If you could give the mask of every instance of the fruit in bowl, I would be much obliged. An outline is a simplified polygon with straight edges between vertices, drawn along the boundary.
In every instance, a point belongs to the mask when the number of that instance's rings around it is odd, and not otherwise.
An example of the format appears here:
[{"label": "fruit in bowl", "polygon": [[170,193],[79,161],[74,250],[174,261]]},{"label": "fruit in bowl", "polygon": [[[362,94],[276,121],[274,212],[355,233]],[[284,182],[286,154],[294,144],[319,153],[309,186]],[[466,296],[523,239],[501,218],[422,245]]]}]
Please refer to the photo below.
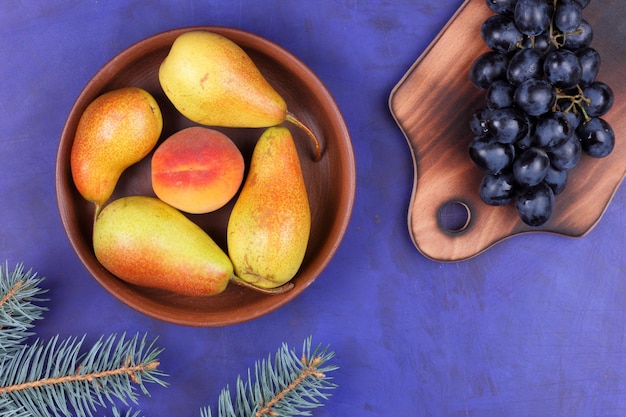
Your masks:
[{"label": "fruit in bowl", "polygon": [[105,204],[112,194],[120,176],[125,169],[144,158],[156,144],[160,136],[163,123],[161,112],[157,103],[150,93],[140,88],[126,87],[103,94],[90,103],[81,116],[75,135],[71,151],[71,168],[73,181],[83,197],[96,205],[96,212]]},{"label": "fruit in bowl", "polygon": [[[178,213],[177,209],[196,214],[213,211],[225,205],[236,193],[243,177],[244,163],[239,150],[224,133],[200,127],[190,127],[177,132],[164,141],[151,157],[152,186],[158,198],[126,197],[115,201],[100,212],[124,169],[146,156],[156,144],[161,131],[162,121],[158,105],[150,94],[141,89],[128,87],[105,93],[92,102],[83,114],[72,148],[73,161],[72,172],[76,184],[106,184],[104,191],[94,200],[91,188],[78,188],[81,195],[96,205],[93,235],[95,256],[105,268],[121,279],[133,284],[162,289],[181,294],[206,296],[222,293],[230,280],[248,283],[251,288],[265,291],[285,285],[297,272],[304,257],[310,232],[310,209],[298,156],[290,131],[277,125],[287,119],[286,103],[265,79],[246,53],[233,42],[218,34],[202,31],[191,31],[179,36],[160,67],[159,80],[163,89],[183,115],[199,123],[233,127],[268,127],[256,144],[247,181],[229,219],[227,236],[229,253],[235,261],[235,276],[229,259],[206,233]],[[284,286],[278,292],[289,290],[292,286]],[[311,134],[317,150],[317,138]]]},{"label": "fruit in bowl", "polygon": [[159,288],[176,293],[194,296],[205,296],[218,294],[224,291],[233,273],[233,267],[228,257],[205,232],[176,209],[156,198],[143,196],[121,197],[107,205],[98,216],[94,226],[93,240],[95,256],[109,271],[127,282],[138,285]]},{"label": "fruit in bowl", "polygon": [[154,192],[160,199],[178,209],[187,213],[200,214],[212,212],[224,206],[235,196],[243,180],[245,167],[243,157],[237,147],[226,135],[219,131],[198,126],[183,129],[166,139],[155,151],[151,160],[151,179]]},{"label": "fruit in bowl", "polygon": [[274,126],[288,120],[307,132],[314,142],[316,151],[315,158],[319,160],[320,150],[318,140],[308,127],[297,119],[294,114],[288,111],[286,102],[283,98],[264,77],[245,51],[230,39],[217,33],[206,31],[190,31],[179,36],[174,42],[168,55],[159,68],[159,79],[165,93],[179,111],[186,117],[195,122],[205,125],[251,128]]},{"label": "fruit in bowl", "polygon": [[233,261],[236,274],[245,281],[262,288],[277,288],[293,278],[303,261],[310,235],[311,216],[308,197],[296,148],[289,130],[283,127],[273,127],[266,130],[256,144],[250,166],[250,170],[245,184],[229,218],[227,233],[229,255]]},{"label": "fruit in bowl", "polygon": [[[325,87],[306,66],[280,47],[258,36],[234,29],[218,27],[193,27],[164,32],[133,45],[109,62],[84,88],[71,111],[63,131],[57,157],[57,193],[61,217],[72,246],[88,270],[103,287],[127,305],[150,316],[174,323],[196,326],[220,326],[250,320],[277,309],[298,295],[319,276],[334,254],[347,228],[354,200],[355,184],[354,158],[347,128],[339,110]],[[152,94],[162,111],[163,129],[158,143],[148,155],[123,171],[108,202],[109,207],[121,199],[139,197],[155,199],[164,204],[153,188],[152,163],[160,148],[174,135],[189,128],[213,129],[230,138],[242,156],[245,166],[249,168],[255,146],[266,129],[202,125],[182,115],[165,93],[159,78],[159,69],[169,54],[174,43],[182,34],[197,31],[218,33],[236,43],[247,54],[266,80],[284,100],[297,122],[293,122],[285,115],[285,128],[289,128],[301,165],[301,173],[310,207],[309,235],[304,255],[295,274],[286,286],[275,288],[252,288],[250,284],[236,279],[227,280],[244,285],[228,285],[210,297],[185,294],[154,285],[139,285],[125,281],[108,270],[96,258],[93,247],[94,233],[95,205],[81,196],[72,180],[69,159],[79,118],[89,104],[102,94],[130,86],[142,88]],[[227,228],[231,214],[239,196],[241,189],[221,207],[207,213],[199,214],[176,210],[185,218],[199,227],[228,257]],[[106,213],[106,203],[101,212]]]}]

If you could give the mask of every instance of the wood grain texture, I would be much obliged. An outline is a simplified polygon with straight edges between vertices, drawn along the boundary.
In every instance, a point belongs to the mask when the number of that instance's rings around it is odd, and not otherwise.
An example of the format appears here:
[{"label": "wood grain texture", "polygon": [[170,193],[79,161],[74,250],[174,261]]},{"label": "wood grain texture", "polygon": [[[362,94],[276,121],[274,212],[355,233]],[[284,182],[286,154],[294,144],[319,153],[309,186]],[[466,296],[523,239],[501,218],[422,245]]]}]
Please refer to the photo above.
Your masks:
[{"label": "wood grain texture", "polygon": [[[615,93],[615,105],[604,118],[612,125],[616,135],[616,147],[609,157],[596,159],[583,155],[578,165],[571,171],[565,191],[556,197],[554,211],[549,221],[541,227],[528,227],[519,218],[514,206],[496,207],[488,206],[479,199],[478,190],[482,174],[468,156],[467,149],[473,135],[468,127],[472,113],[484,105],[484,91],[475,88],[468,79],[468,72],[474,60],[488,49],[480,37],[480,26],[492,13],[482,0],[466,0],[437,37],[392,90],[389,100],[391,113],[406,137],[414,160],[415,176],[408,214],[409,231],[418,251],[432,259],[442,261],[456,261],[471,258],[506,238],[526,232],[548,232],[570,237],[583,237],[598,223],[626,173],[626,143],[622,135],[626,128],[626,105],[622,99],[626,88],[625,43],[623,39],[626,32],[624,21],[626,2],[609,0],[593,1],[584,11],[584,17],[594,28],[593,46],[601,54],[602,62],[598,79],[608,84]],[[442,226],[439,213],[442,208],[452,202],[460,202],[468,208],[469,223],[463,230],[453,233]]]}]

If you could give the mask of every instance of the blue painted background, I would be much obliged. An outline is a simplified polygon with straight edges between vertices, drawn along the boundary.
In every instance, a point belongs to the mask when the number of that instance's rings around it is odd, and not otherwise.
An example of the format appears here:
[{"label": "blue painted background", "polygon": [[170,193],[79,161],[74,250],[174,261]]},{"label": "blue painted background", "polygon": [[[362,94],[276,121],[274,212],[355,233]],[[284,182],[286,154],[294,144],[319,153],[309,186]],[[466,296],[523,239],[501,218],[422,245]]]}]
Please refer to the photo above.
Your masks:
[{"label": "blue painted background", "polygon": [[[46,277],[50,310],[35,330],[40,338],[86,334],[87,343],[114,332],[149,332],[164,349],[161,369],[169,374],[169,388],[151,387],[152,397],[142,397],[138,408],[150,417],[199,416],[200,407],[215,405],[219,391],[251,366],[255,360],[275,352],[283,341],[299,349],[303,339],[312,334],[314,343],[329,344],[336,353],[334,378],[340,386],[315,416],[528,417],[581,416],[626,416],[626,260],[622,255],[626,237],[626,194],[621,187],[598,225],[586,238],[572,239],[546,234],[530,234],[509,239],[470,261],[443,264],[426,259],[414,248],[407,230],[406,217],[413,177],[412,161],[406,141],[392,119],[387,103],[390,91],[461,4],[462,0],[412,1],[336,0],[297,1],[293,0],[186,1],[72,0],[31,1],[3,0],[0,13],[0,258],[23,263]],[[164,30],[191,25],[224,25],[251,31],[282,45],[308,65],[324,82],[342,110],[352,136],[357,166],[357,191],[353,217],[343,243],[326,271],[297,299],[277,311],[251,322],[224,328],[200,329],[169,325],[141,315],[110,296],[87,273],[72,250],[60,223],[54,188],[55,155],[61,130],[74,99],[93,74],[114,55],[141,39]]]}]

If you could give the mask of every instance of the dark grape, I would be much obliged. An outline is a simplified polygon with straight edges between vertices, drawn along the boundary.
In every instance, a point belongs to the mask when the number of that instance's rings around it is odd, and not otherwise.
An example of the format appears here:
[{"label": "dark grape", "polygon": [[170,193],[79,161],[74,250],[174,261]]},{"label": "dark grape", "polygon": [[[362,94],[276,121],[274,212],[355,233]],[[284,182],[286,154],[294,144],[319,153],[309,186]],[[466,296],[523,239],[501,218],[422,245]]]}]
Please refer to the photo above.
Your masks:
[{"label": "dark grape", "polygon": [[520,154],[513,162],[513,174],[517,183],[524,187],[531,187],[537,185],[545,178],[550,162],[548,154],[542,149],[535,147],[531,147]]},{"label": "dark grape", "polygon": [[524,137],[520,139],[515,143],[515,147],[520,151],[526,150],[527,149],[533,146],[535,146],[534,133],[534,125],[532,122],[530,125],[529,131]]},{"label": "dark grape", "polygon": [[488,173],[497,174],[510,167],[515,157],[515,150],[513,145],[499,142],[493,138],[486,136],[477,137],[469,144],[469,155],[476,165]]},{"label": "dark grape", "polygon": [[515,6],[517,0],[486,0],[486,4],[491,10],[497,14],[512,16],[514,12]]},{"label": "dark grape", "polygon": [[494,51],[490,51],[483,54],[474,61],[471,67],[469,75],[471,83],[478,88],[486,90],[494,81],[506,78],[506,72],[508,65],[508,57],[504,54]]},{"label": "dark grape", "polygon": [[615,134],[610,124],[603,119],[599,118],[591,118],[590,120],[583,123],[579,126],[576,132],[579,139],[580,139],[583,150],[590,156],[597,158],[602,158],[608,156],[613,150],[615,143]]},{"label": "dark grape", "polygon": [[577,3],[584,9],[590,2],[590,0],[573,0]]},{"label": "dark grape", "polygon": [[554,24],[559,30],[566,34],[573,32],[579,27],[582,21],[582,8],[580,4],[572,0],[561,0],[561,2],[557,5],[554,18]]},{"label": "dark grape", "polygon": [[574,111],[569,111],[566,113],[561,113],[565,118],[570,127],[571,131],[574,132],[581,122],[582,120],[582,115],[580,112]]},{"label": "dark grape", "polygon": [[563,113],[557,112],[553,113],[550,113],[538,119],[535,128],[535,136],[534,140],[537,146],[542,147],[553,147],[561,145],[564,142],[574,133],[574,130]]},{"label": "dark grape", "polygon": [[596,81],[583,88],[583,96],[590,100],[590,103],[583,101],[582,106],[589,117],[599,117],[605,115],[612,107],[614,100],[614,96],[610,87],[606,84],[602,82]]},{"label": "dark grape", "polygon": [[491,50],[479,56],[470,67],[469,77],[473,85],[484,90],[485,105],[471,116],[470,127],[475,136],[468,148],[470,159],[484,172],[479,189],[480,200],[489,205],[500,206],[513,202],[522,221],[530,226],[536,227],[545,224],[552,214],[555,196],[563,192],[568,181],[569,172],[577,166],[584,154],[596,158],[608,157],[615,146],[615,134],[610,124],[602,118],[613,106],[615,98],[610,87],[597,79],[601,65],[600,54],[591,45],[594,33],[590,24],[583,16],[583,11],[591,0],[485,0],[487,5],[495,14],[484,21],[480,33],[483,41]]},{"label": "dark grape", "polygon": [[551,216],[554,203],[554,193],[551,187],[543,181],[537,185],[533,187],[523,189],[517,192],[515,198],[515,205],[519,215],[523,222],[530,226],[536,227],[545,224]]},{"label": "dark grape", "polygon": [[536,49],[544,53],[549,51],[553,49],[554,45],[551,40],[551,36],[550,31],[546,31],[536,36],[525,36],[522,42],[522,49]]},{"label": "dark grape", "polygon": [[512,107],[514,103],[513,95],[514,97],[515,87],[506,80],[495,80],[489,87],[486,92],[485,97],[488,108],[493,109]]},{"label": "dark grape", "polygon": [[568,171],[564,170],[559,170],[555,168],[551,165],[548,169],[544,182],[552,188],[554,195],[560,194],[565,188],[567,183],[568,177]]},{"label": "dark grape", "polygon": [[570,33],[565,36],[564,48],[572,50],[577,50],[582,48],[589,47],[593,39],[593,30],[591,25],[584,19],[583,19],[580,25],[574,32]]},{"label": "dark grape", "polygon": [[507,69],[507,78],[510,83],[517,86],[528,80],[542,78],[543,74],[543,63],[544,55],[539,49],[528,48],[530,49],[523,49],[515,53],[510,59]]},{"label": "dark grape", "polygon": [[564,89],[570,88],[576,86],[579,82],[582,76],[582,67],[576,55],[572,51],[565,49],[557,49],[547,54],[543,64],[543,71],[550,83],[557,88]]},{"label": "dark grape", "polygon": [[599,53],[594,49],[590,47],[586,47],[576,51],[576,55],[579,60],[582,69],[582,73],[581,77],[580,84],[584,86],[590,84],[595,81],[600,68],[601,60]]},{"label": "dark grape", "polygon": [[582,152],[582,146],[576,135],[572,135],[570,138],[558,146],[552,147],[548,150],[548,155],[550,159],[550,164],[555,168],[561,170],[569,170],[575,167],[579,160]]},{"label": "dark grape", "polygon": [[523,34],[519,31],[511,17],[500,15],[493,15],[484,22],[481,27],[481,35],[486,45],[496,51],[508,53],[516,49],[521,43],[523,39]]},{"label": "dark grape", "polygon": [[529,36],[537,36],[549,29],[553,8],[552,1],[542,0],[518,0],[514,12],[514,22],[521,32]]},{"label": "dark grape", "polygon": [[479,191],[479,196],[484,203],[494,206],[502,206],[511,202],[515,194],[516,188],[515,181],[511,172],[509,171],[505,171],[499,174],[486,174],[481,181]]},{"label": "dark grape", "polygon": [[528,118],[520,111],[511,107],[498,109],[491,112],[487,125],[490,133],[497,140],[503,143],[513,143],[522,138],[528,133]]},{"label": "dark grape", "polygon": [[556,90],[548,81],[541,79],[532,79],[522,83],[515,92],[514,99],[517,106],[518,106],[530,116],[539,116],[549,111],[556,101]]},{"label": "dark grape", "polygon": [[487,121],[489,113],[492,111],[487,108],[482,108],[475,112],[474,112],[470,121],[470,127],[473,133],[477,136],[482,136],[488,133]]}]

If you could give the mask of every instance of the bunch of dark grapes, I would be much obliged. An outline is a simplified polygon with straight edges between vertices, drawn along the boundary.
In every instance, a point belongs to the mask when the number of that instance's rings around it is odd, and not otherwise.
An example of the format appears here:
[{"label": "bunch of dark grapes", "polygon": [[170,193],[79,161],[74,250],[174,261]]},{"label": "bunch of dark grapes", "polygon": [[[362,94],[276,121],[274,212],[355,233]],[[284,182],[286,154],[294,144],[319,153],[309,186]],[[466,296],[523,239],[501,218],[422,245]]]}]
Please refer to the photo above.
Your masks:
[{"label": "bunch of dark grapes", "polygon": [[500,206],[513,202],[522,220],[530,226],[540,226],[550,219],[555,197],[565,189],[569,171],[576,166],[583,153],[598,159],[609,155],[614,148],[615,136],[610,125],[602,118],[613,105],[613,93],[609,86],[596,79],[601,62],[599,53],[590,46],[593,36],[592,26],[583,18],[583,10],[591,0],[486,0],[487,6],[495,13],[482,24],[480,35],[490,50],[477,58],[470,69],[469,79],[478,88],[485,90],[485,105],[472,115],[471,129],[475,136],[469,147],[469,154],[473,162],[485,172],[479,188],[480,197],[486,204]]}]

